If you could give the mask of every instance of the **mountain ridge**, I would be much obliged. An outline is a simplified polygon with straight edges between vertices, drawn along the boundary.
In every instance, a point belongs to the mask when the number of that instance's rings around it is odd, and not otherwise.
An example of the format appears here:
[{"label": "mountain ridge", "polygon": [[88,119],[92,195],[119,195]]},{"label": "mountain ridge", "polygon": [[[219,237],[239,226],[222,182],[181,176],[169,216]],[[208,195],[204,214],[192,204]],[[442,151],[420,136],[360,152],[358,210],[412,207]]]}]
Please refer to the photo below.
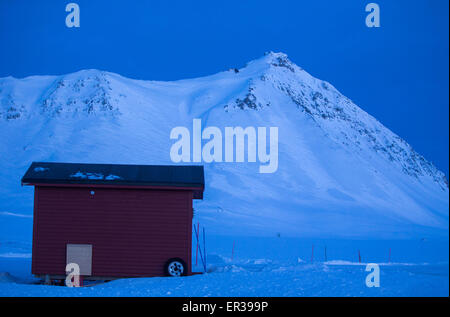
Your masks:
[{"label": "mountain ridge", "polygon": [[[224,194],[235,195],[234,189],[248,182],[258,184],[257,188],[273,196],[264,217],[274,220],[277,201],[293,212],[300,206],[313,206],[312,210],[322,210],[321,199],[325,210],[333,217],[344,213],[333,209],[345,206],[359,210],[374,210],[383,224],[393,216],[396,223],[402,219],[415,224],[448,229],[448,182],[444,174],[417,152],[405,141],[343,95],[331,84],[315,78],[289,60],[286,54],[271,52],[239,69],[232,69],[204,77],[166,82],[131,79],[109,72],[92,69],[59,76],[33,76],[22,79],[0,78],[0,115],[5,133],[10,136],[15,127],[32,126],[14,146],[6,141],[5,148],[17,147],[11,154],[15,159],[14,171],[22,171],[30,160],[72,160],[107,161],[109,156],[126,163],[168,163],[169,128],[180,125],[191,126],[193,118],[201,118],[204,125],[223,126],[280,126],[280,171],[271,180],[282,184],[271,189],[263,178],[257,179],[250,172],[254,168],[249,163],[233,166],[218,163],[207,165],[213,194],[218,203],[206,201],[199,204],[205,208],[203,219],[217,226],[222,216],[229,226],[239,213],[252,220],[252,202],[257,206],[256,201],[238,195],[238,199],[245,207],[239,212],[223,198]],[[286,218],[302,219],[313,226],[314,232],[320,232],[317,220],[311,221],[305,211],[300,216],[289,213]],[[290,191],[302,198],[290,198],[281,191],[289,184],[294,187]],[[350,216],[351,221],[371,224],[356,212]],[[18,190],[12,185],[4,193],[10,195]],[[412,215],[403,210],[405,202],[413,210]],[[113,154],[112,146],[129,153]],[[219,210],[231,210],[232,217],[224,216]],[[3,172],[0,179],[11,177],[11,173]],[[269,199],[253,189],[254,196]],[[255,225],[267,228],[268,220]],[[280,229],[286,224],[286,220],[280,219]],[[354,177],[348,164],[354,164]],[[213,218],[221,213],[219,220]],[[296,201],[288,204],[289,199]]]}]

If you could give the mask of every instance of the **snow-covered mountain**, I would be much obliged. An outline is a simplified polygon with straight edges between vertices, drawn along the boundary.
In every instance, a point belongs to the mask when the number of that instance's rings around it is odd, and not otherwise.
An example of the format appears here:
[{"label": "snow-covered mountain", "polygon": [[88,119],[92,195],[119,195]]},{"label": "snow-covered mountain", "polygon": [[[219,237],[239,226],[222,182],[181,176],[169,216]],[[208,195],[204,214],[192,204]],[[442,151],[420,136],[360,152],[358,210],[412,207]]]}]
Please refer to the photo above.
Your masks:
[{"label": "snow-covered mountain", "polygon": [[406,142],[357,106],[330,84],[315,78],[293,63],[283,53],[269,53],[259,59],[251,62],[241,69],[232,69],[207,77],[169,82],[133,80],[105,71],[85,70],[63,76],[35,76],[19,79],[9,77],[0,79],[0,211],[28,215],[32,213],[32,188],[20,188],[20,178],[32,161],[48,161],[144,164],[171,164],[170,149],[174,141],[169,138],[171,129],[177,126],[192,127],[192,118],[201,118],[203,126],[279,127],[279,159],[277,172],[272,174],[258,174],[258,163],[205,163],[206,187],[204,200],[195,203],[195,216],[213,234],[249,234],[333,237],[370,237],[393,238],[448,236],[449,210],[449,188],[445,176]]}]

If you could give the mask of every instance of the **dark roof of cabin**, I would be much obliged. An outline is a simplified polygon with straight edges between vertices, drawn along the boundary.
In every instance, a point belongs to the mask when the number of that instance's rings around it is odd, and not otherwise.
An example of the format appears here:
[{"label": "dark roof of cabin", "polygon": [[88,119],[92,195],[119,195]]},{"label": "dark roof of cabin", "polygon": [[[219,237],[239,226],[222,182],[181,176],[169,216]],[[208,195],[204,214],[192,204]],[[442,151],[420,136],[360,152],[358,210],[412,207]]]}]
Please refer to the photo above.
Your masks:
[{"label": "dark roof of cabin", "polygon": [[25,174],[22,179],[22,184],[81,184],[104,185],[141,186],[166,186],[187,187],[204,188],[204,171],[203,166],[167,165],[134,165],[112,164],[95,164],[63,163],[33,162]]}]

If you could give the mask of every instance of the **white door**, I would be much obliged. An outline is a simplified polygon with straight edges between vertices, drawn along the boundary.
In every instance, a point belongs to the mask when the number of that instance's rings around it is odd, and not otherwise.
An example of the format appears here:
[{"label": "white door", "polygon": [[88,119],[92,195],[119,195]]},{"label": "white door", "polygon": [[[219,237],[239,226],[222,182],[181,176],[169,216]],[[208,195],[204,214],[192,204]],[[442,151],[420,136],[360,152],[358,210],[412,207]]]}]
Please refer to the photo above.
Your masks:
[{"label": "white door", "polygon": [[88,244],[67,244],[66,251],[66,264],[75,263],[79,266],[80,270],[80,275],[89,276],[92,274],[92,245]]}]

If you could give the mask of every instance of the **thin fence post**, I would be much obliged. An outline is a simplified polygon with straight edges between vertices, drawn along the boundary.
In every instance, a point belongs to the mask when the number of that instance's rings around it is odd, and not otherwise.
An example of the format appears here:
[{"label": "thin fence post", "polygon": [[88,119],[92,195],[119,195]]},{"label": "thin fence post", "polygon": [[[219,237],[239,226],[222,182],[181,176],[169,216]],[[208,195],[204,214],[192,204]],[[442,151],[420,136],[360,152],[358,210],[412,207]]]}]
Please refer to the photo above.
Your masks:
[{"label": "thin fence post", "polygon": [[[199,230],[199,221],[197,224],[197,229],[196,233],[197,232],[196,236],[197,238],[196,253],[196,260],[195,264],[197,267],[198,263],[198,256],[199,240],[198,234]],[[194,227],[195,229],[195,225],[194,223]]]},{"label": "thin fence post", "polygon": [[[206,267],[204,262],[202,252],[200,247],[199,251],[200,255],[201,262],[202,261],[205,272],[206,272]],[[195,234],[197,239],[198,244],[199,242],[199,235],[195,226],[194,224],[193,228],[194,227]]]},{"label": "thin fence post", "polygon": [[205,227],[203,227],[203,245],[204,253],[203,251],[204,257],[204,267],[206,273],[207,262],[206,245],[205,239],[206,241],[205,234]]}]

